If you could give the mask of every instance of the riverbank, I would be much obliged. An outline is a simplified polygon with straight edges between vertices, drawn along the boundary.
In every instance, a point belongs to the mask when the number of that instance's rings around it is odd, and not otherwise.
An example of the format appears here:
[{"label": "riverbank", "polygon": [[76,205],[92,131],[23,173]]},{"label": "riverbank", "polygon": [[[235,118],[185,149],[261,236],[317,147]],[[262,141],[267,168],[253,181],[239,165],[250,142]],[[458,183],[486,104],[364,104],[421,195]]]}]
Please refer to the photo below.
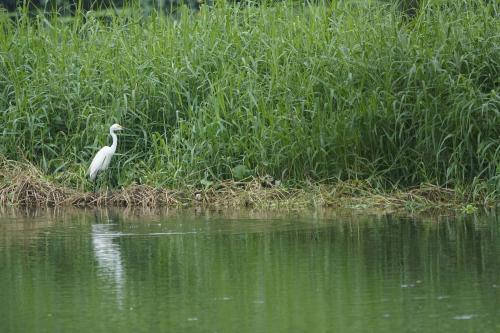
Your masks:
[{"label": "riverbank", "polygon": [[234,208],[297,209],[311,208],[374,209],[418,211],[433,209],[447,209],[473,212],[479,207],[494,207],[495,201],[487,197],[472,198],[465,192],[440,187],[430,184],[424,184],[418,187],[388,192],[375,189],[366,182],[357,180],[302,184],[301,187],[284,185],[268,176],[251,178],[244,181],[229,180],[211,184],[204,187],[188,186],[174,189],[134,184],[109,190],[105,184],[97,192],[81,191],[59,184],[32,165],[13,161],[3,160],[0,164],[0,206],[33,207],[141,207],[148,208],[179,207]]}]

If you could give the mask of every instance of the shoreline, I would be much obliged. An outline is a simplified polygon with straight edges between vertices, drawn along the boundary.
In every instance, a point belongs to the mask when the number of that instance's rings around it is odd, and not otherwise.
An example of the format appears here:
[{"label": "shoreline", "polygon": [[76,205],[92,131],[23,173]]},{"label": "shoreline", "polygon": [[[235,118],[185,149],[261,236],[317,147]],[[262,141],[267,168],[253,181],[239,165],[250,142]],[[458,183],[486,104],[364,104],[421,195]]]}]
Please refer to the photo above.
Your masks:
[{"label": "shoreline", "polygon": [[358,180],[346,181],[337,181],[332,184],[319,183],[309,184],[302,187],[289,187],[278,183],[270,183],[266,177],[254,178],[244,182],[231,180],[216,183],[202,189],[190,186],[180,189],[169,189],[147,185],[138,185],[134,184],[111,191],[104,187],[97,193],[81,191],[62,185],[44,175],[32,165],[6,160],[0,168],[0,206],[9,207],[137,207],[152,208],[175,207],[198,207],[220,209],[247,208],[272,209],[296,209],[319,208],[352,209],[358,210],[373,209],[404,211],[422,211],[435,209],[446,210],[458,210],[472,214],[479,208],[488,208],[495,207],[495,199],[470,201],[464,193],[430,184],[423,184],[417,187],[389,192],[382,192],[371,187],[367,182]]}]

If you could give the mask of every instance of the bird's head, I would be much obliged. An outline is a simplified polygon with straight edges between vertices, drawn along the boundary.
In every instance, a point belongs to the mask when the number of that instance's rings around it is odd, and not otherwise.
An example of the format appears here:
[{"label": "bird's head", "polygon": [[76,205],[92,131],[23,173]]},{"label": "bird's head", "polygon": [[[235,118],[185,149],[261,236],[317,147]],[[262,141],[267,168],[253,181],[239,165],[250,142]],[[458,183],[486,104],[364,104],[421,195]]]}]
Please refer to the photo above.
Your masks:
[{"label": "bird's head", "polygon": [[118,124],[114,124],[110,127],[110,131],[112,132],[117,131],[124,130],[125,128]]}]

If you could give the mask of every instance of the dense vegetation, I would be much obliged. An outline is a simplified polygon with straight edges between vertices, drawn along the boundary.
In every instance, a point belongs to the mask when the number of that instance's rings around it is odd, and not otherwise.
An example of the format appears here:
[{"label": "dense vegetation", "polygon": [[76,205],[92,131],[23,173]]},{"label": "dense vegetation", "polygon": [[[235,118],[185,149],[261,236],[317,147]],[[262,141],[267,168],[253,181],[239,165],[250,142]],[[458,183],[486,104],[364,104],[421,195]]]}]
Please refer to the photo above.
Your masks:
[{"label": "dense vegetation", "polygon": [[[0,0],[0,8],[13,13],[20,10],[26,10],[32,13],[42,10],[46,14],[56,12],[60,15],[74,15],[81,11],[87,11],[91,10],[98,11],[102,11],[108,9],[117,11],[124,7],[139,7],[146,11],[156,10],[157,12],[170,13],[176,11],[181,5],[185,5],[194,10],[198,10],[201,4],[212,4],[213,0],[121,0],[25,0],[21,1],[17,0]],[[415,0],[404,0],[407,1],[417,1]]]},{"label": "dense vegetation", "polygon": [[170,187],[204,184],[236,176],[269,174],[288,183],[364,179],[380,189],[405,188],[427,183],[463,190],[476,196],[498,198],[500,185],[500,127],[499,56],[500,34],[497,4],[472,1],[431,1],[421,7],[415,17],[409,18],[392,6],[375,3],[336,2],[330,5],[294,6],[284,3],[254,7],[219,4],[193,14],[186,10],[178,19],[153,15],[146,17],[138,13],[113,17],[112,21],[100,21],[92,12],[78,15],[70,21],[52,17],[31,18],[25,15],[14,21],[3,15],[0,20],[0,101],[0,153],[10,159],[31,161],[50,177],[78,189],[90,188],[84,176],[90,160],[100,146],[106,143],[109,125],[117,121],[130,130],[119,137],[118,154],[112,162],[113,180],[120,185],[136,183]]}]

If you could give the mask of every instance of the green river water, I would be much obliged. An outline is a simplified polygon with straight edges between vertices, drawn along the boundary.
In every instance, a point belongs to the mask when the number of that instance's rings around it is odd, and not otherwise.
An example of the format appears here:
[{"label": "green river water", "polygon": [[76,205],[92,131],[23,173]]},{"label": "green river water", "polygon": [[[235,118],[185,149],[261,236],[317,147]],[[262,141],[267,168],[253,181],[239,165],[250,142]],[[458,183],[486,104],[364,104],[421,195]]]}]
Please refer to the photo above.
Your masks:
[{"label": "green river water", "polygon": [[500,332],[500,227],[498,215],[494,212],[478,215],[457,216],[409,217],[329,211],[292,213],[162,211],[152,212],[65,210],[36,212],[4,211],[0,215],[0,332],[344,332]]}]

